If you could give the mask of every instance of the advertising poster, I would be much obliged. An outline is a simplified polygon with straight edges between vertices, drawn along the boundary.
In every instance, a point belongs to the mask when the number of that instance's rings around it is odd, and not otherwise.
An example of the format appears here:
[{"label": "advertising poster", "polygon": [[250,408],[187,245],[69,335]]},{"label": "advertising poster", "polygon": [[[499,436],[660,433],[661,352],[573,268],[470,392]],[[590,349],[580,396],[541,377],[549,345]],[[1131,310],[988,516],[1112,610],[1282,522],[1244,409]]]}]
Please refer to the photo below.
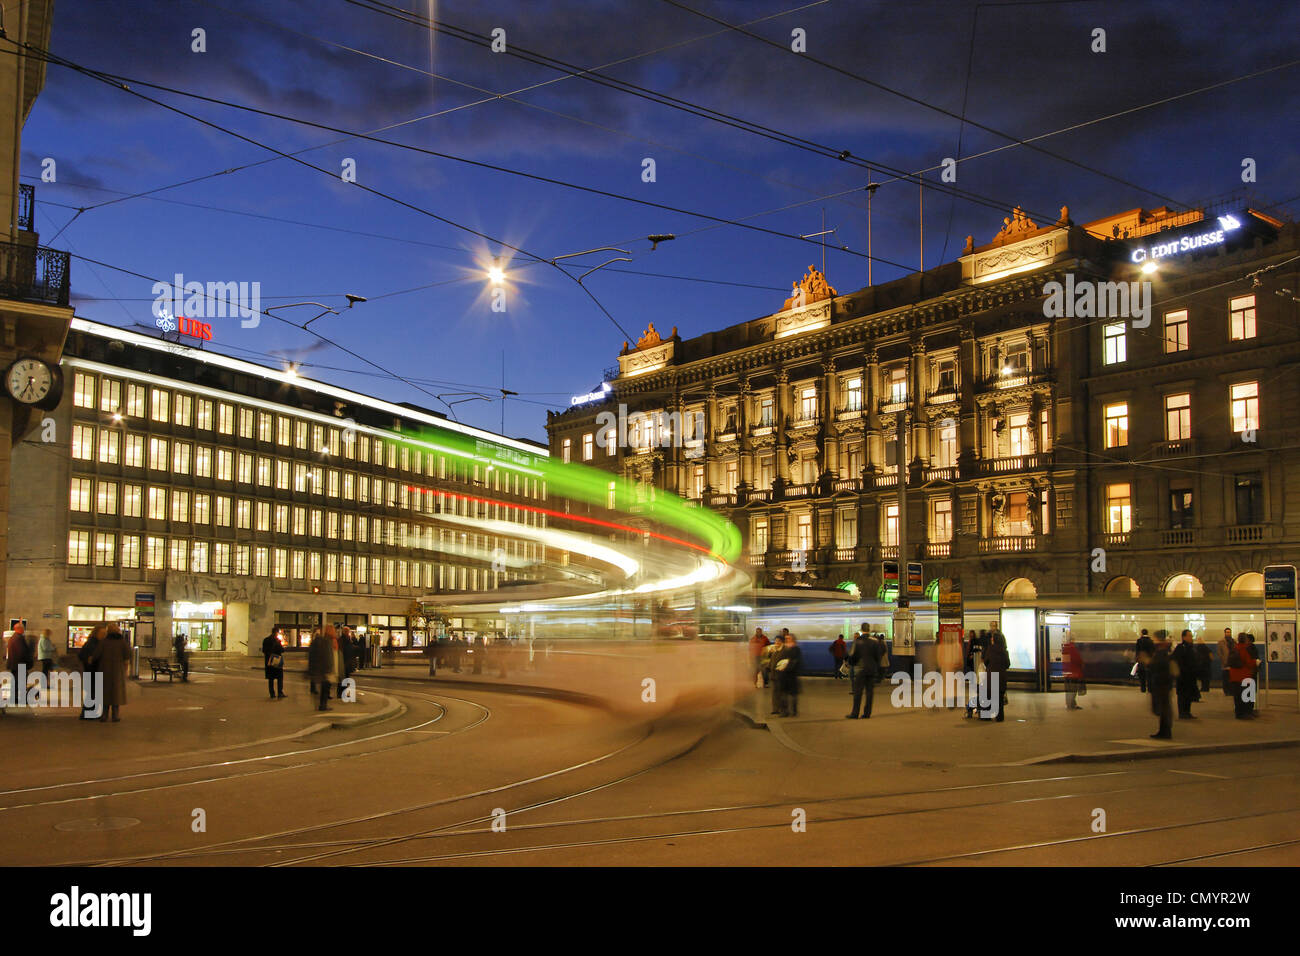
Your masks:
[{"label": "advertising poster", "polygon": [[1297,661],[1296,646],[1296,621],[1292,619],[1286,620],[1269,620],[1266,625],[1266,658],[1269,663],[1293,663]]}]

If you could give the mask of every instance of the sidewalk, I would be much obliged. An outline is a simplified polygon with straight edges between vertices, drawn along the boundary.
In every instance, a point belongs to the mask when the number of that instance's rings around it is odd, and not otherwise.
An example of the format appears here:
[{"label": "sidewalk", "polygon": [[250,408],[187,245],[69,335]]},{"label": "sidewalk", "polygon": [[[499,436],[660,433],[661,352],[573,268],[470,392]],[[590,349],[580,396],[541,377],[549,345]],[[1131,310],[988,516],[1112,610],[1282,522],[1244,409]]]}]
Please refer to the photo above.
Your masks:
[{"label": "sidewalk", "polygon": [[305,680],[286,677],[284,699],[270,699],[265,679],[191,669],[189,682],[144,679],[127,681],[127,700],[118,723],[81,720],[77,708],[6,708],[0,718],[0,771],[15,772],[37,758],[44,769],[203,755],[281,741],[292,741],[323,731],[360,726],[400,714],[405,707],[391,696],[368,689],[359,690],[355,704],[332,701],[328,712],[318,712]]},{"label": "sidewalk", "polygon": [[1150,697],[1134,687],[1090,686],[1087,695],[1077,699],[1082,711],[1066,711],[1065,694],[1011,690],[1004,723],[964,717],[964,709],[896,707],[890,702],[894,687],[888,683],[876,687],[871,720],[845,720],[852,702],[849,681],[815,677],[802,679],[798,718],[770,717],[771,689],[751,692],[736,704],[735,713],[752,726],[770,731],[782,744],[804,755],[866,763],[935,768],[954,767],[1022,766],[1042,763],[1117,760],[1236,751],[1283,746],[1300,746],[1300,719],[1294,690],[1275,693],[1259,719],[1245,721],[1234,718],[1232,702],[1215,686],[1192,709],[1195,720],[1174,720],[1173,741],[1151,740],[1148,735],[1157,731],[1158,719],[1151,713]]}]

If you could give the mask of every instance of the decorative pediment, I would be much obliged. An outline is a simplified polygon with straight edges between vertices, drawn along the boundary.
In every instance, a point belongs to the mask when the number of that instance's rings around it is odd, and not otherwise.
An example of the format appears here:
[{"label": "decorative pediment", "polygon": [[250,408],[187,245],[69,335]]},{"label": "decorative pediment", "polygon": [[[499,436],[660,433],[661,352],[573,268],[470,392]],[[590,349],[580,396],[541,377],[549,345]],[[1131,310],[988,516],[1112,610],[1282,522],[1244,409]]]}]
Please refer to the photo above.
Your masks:
[{"label": "decorative pediment", "polygon": [[831,302],[829,299],[817,305],[795,308],[776,314],[773,338],[777,339],[825,327],[831,323]]}]

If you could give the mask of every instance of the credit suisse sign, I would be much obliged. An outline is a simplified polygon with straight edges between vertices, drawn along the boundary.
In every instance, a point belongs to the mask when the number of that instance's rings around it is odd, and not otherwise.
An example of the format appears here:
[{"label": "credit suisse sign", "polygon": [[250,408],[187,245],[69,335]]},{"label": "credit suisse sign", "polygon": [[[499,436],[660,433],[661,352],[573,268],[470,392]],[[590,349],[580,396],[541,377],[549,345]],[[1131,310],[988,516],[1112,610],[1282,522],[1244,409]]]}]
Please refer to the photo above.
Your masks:
[{"label": "credit suisse sign", "polygon": [[1202,222],[1197,224],[1195,229],[1183,234],[1134,248],[1130,254],[1130,261],[1137,264],[1174,255],[1180,255],[1200,249],[1223,244],[1231,238],[1231,234],[1242,227],[1242,220],[1236,215],[1218,216],[1215,223]]}]

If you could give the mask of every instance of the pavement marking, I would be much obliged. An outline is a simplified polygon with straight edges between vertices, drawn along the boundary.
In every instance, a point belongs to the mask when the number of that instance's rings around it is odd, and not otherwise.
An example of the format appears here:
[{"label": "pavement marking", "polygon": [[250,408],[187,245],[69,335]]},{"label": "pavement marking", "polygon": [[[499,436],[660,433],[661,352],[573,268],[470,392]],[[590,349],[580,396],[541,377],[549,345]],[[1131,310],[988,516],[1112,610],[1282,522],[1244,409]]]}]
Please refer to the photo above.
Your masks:
[{"label": "pavement marking", "polygon": [[1194,775],[1219,779],[1231,779],[1227,776],[1201,772],[1190,771],[1172,770],[1172,769],[1168,772],[1181,774]]},{"label": "pavement marking", "polygon": [[1130,739],[1110,740],[1109,742],[1129,745],[1156,748],[1171,746],[1171,742],[1166,740],[1157,740],[1149,738],[1143,739]]}]

